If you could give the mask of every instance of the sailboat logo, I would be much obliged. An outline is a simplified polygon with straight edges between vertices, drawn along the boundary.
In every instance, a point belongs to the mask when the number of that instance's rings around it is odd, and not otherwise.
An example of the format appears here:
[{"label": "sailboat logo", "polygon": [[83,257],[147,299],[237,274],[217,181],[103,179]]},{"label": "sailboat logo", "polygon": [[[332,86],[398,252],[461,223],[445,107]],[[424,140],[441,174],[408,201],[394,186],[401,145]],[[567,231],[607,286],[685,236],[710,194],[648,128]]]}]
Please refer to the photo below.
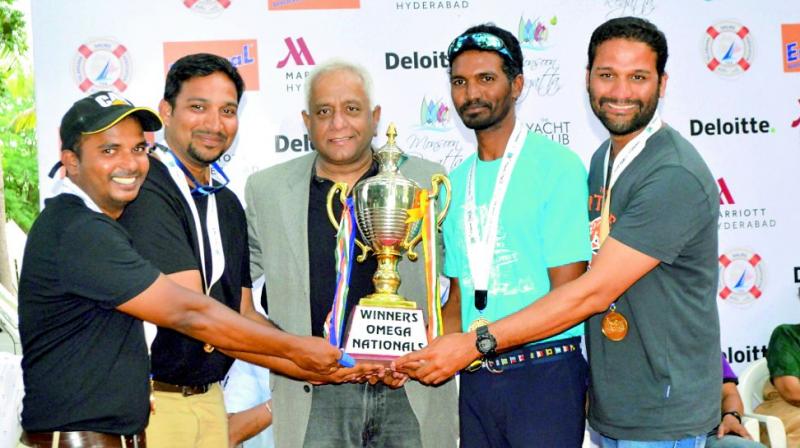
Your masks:
[{"label": "sailboat logo", "polygon": [[759,254],[746,249],[736,249],[723,253],[719,258],[719,276],[718,295],[724,301],[742,305],[750,303],[761,298],[763,294],[764,273],[763,266],[763,260]]},{"label": "sailboat logo", "polygon": [[127,88],[130,78],[130,56],[126,47],[115,40],[109,39],[98,39],[83,44],[79,46],[73,59],[72,69],[73,77],[79,89],[86,94],[102,90],[110,90],[122,92]]},{"label": "sailboat logo", "polygon": [[746,72],[751,66],[753,55],[752,35],[747,27],[736,21],[722,21],[708,27],[704,35],[704,43],[703,48],[706,66],[714,73],[724,76],[735,76]]}]

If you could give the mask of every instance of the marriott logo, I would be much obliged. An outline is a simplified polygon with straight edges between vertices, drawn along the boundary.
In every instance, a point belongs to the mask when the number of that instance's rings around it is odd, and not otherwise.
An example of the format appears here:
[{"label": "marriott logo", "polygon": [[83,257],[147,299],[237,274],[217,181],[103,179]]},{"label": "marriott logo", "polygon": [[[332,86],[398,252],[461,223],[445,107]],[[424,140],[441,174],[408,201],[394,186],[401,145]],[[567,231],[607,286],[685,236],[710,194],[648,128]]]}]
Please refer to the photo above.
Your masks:
[{"label": "marriott logo", "polygon": [[301,66],[304,65],[315,65],[314,59],[303,38],[301,37],[293,41],[291,37],[286,37],[284,41],[288,49],[287,55],[277,63],[277,68],[284,68],[287,64],[290,58],[291,58],[295,65]]}]

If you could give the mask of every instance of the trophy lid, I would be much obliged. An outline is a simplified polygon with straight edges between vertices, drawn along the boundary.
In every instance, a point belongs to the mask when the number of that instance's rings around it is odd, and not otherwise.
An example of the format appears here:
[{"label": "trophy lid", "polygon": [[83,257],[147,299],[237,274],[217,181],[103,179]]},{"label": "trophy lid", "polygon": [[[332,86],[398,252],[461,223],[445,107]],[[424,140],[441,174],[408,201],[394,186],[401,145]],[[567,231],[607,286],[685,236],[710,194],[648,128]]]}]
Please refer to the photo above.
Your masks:
[{"label": "trophy lid", "polygon": [[387,143],[376,152],[374,156],[379,165],[379,172],[396,172],[401,164],[408,158],[401,149],[397,146],[395,142],[397,134],[395,123],[390,123],[389,127],[386,134],[388,138]]}]

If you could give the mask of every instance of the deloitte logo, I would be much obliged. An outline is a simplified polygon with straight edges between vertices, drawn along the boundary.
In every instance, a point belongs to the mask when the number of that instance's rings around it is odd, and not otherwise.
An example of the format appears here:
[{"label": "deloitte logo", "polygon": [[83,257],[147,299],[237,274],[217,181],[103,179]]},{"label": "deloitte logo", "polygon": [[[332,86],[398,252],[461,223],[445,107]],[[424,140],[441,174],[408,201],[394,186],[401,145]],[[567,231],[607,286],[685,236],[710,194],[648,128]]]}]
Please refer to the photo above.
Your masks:
[{"label": "deloitte logo", "polygon": [[73,77],[81,91],[89,93],[102,90],[114,90],[122,93],[127,87],[131,76],[130,63],[130,57],[126,47],[111,39],[99,39],[80,45],[73,59],[72,69]]},{"label": "deloitte logo", "polygon": [[434,51],[429,55],[415,51],[410,55],[403,56],[396,53],[390,52],[385,53],[385,66],[386,70],[394,70],[399,68],[408,70],[417,69],[437,69],[450,67],[449,66],[446,52]]},{"label": "deloitte logo", "polygon": [[754,252],[744,249],[736,249],[722,254],[719,258],[719,274],[718,295],[724,301],[738,305],[746,305],[761,297],[763,293],[764,274],[762,258]]},{"label": "deloitte logo", "polygon": [[275,153],[283,153],[289,151],[300,153],[305,152],[314,151],[316,150],[307,133],[304,133],[302,138],[293,138],[289,136],[280,134],[275,136]]},{"label": "deloitte logo", "polygon": [[776,131],[767,120],[760,120],[753,118],[738,117],[730,121],[724,121],[718,117],[715,121],[704,122],[697,119],[690,119],[690,136],[706,135],[713,136],[730,135],[753,134],[775,133]]},{"label": "deloitte logo", "polygon": [[522,48],[537,50],[544,50],[550,47],[550,36],[551,30],[558,24],[557,16],[553,15],[548,21],[539,17],[532,20],[520,17],[517,36],[520,42]]},{"label": "deloitte logo", "polygon": [[423,97],[420,108],[420,126],[422,129],[446,131],[452,128],[449,126],[450,120],[450,108],[441,100],[436,101]]},{"label": "deloitte logo", "polygon": [[735,21],[723,21],[708,27],[705,34],[704,51],[705,62],[708,69],[717,74],[724,76],[736,76],[750,69],[753,53],[752,38],[748,28]]}]

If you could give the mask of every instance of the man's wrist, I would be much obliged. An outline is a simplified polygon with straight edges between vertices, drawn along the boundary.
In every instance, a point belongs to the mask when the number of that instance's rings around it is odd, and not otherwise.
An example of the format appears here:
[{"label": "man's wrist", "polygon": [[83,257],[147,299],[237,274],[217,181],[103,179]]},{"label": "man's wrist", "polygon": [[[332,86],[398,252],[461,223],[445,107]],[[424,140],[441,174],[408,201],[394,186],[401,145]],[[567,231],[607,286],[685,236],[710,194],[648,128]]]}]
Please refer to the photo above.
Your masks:
[{"label": "man's wrist", "polygon": [[726,411],[721,414],[721,420],[724,420],[725,416],[730,415],[734,417],[741,425],[742,421],[742,417],[741,415],[738,411],[734,410],[730,410],[732,411]]}]

